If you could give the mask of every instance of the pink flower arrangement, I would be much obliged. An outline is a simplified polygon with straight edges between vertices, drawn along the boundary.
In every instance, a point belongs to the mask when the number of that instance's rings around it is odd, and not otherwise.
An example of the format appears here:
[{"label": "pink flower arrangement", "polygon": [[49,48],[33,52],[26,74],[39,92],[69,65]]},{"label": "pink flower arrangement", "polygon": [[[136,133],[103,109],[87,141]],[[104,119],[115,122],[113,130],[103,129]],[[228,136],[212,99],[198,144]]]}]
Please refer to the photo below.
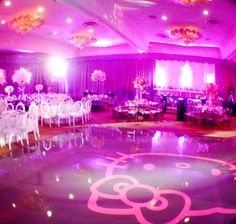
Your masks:
[{"label": "pink flower arrangement", "polygon": [[134,85],[134,88],[138,89],[142,89],[141,90],[145,88],[147,84],[147,79],[143,77],[138,76],[138,78],[137,76],[134,82],[133,81]]},{"label": "pink flower arrangement", "polygon": [[19,83],[17,84],[19,85],[23,85],[27,83],[29,84],[31,80],[32,74],[30,71],[24,68],[19,68],[21,69],[16,70],[13,75],[12,78],[13,82]]},{"label": "pink flower arrangement", "polygon": [[6,81],[5,70],[1,69],[0,70],[0,84],[3,85]]},{"label": "pink flower arrangement", "polygon": [[42,84],[39,84],[35,85],[35,90],[39,92],[42,90],[43,90],[43,85]]},{"label": "pink flower arrangement", "polygon": [[106,75],[103,71],[99,70],[95,70],[92,74],[91,79],[93,81],[101,81],[102,82],[106,80]]}]

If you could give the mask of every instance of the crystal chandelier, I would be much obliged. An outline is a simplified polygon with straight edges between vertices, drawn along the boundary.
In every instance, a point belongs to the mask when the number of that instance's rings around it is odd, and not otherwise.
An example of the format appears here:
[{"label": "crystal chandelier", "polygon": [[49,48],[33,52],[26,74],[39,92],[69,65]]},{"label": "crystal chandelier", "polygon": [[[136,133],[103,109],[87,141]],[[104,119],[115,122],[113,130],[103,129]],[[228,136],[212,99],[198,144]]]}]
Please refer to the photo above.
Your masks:
[{"label": "crystal chandelier", "polygon": [[96,37],[95,36],[95,26],[97,26],[97,23],[93,22],[87,22],[83,24],[80,30],[73,34],[72,35],[70,39],[70,43],[79,48],[82,49],[97,41]]},{"label": "crystal chandelier", "polygon": [[186,6],[191,5],[204,4],[211,1],[212,0],[171,0],[171,1],[179,4],[186,5]]},{"label": "crystal chandelier", "polygon": [[9,26],[11,29],[15,29],[18,33],[25,33],[30,31],[35,28],[40,26],[43,25],[43,24],[45,20],[39,15],[34,14],[32,15],[26,14],[28,15],[21,15],[15,18],[9,22]]},{"label": "crystal chandelier", "polygon": [[175,26],[177,27],[171,27],[173,28],[169,29],[169,34],[171,38],[180,40],[181,41],[187,45],[191,43],[192,42],[196,41],[196,40],[201,38],[201,34],[198,28],[190,26],[179,27]]},{"label": "crystal chandelier", "polygon": [[78,48],[82,49],[87,46],[97,41],[97,39],[96,38],[91,36],[91,35],[83,33],[79,33],[79,32],[77,33],[72,35],[70,39],[70,43],[77,47],[80,47]]}]

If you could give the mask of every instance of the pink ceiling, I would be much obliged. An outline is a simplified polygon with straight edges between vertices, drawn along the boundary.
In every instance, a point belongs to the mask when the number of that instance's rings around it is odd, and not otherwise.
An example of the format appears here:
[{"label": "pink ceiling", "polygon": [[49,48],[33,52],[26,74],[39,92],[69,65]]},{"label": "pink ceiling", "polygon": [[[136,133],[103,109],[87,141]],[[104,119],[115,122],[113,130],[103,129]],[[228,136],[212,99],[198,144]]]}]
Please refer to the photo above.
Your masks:
[{"label": "pink ceiling", "polygon": [[[177,4],[170,0],[65,0],[12,0],[12,7],[5,7],[2,0],[0,3],[0,21],[5,20],[8,22],[18,15],[29,13],[36,13],[39,6],[43,6],[45,10],[43,14],[45,21],[44,25],[25,34],[19,34],[14,31],[9,29],[7,23],[0,26],[0,49],[7,49],[24,50],[49,53],[54,54],[59,54],[69,57],[102,54],[148,52],[152,53],[187,54],[235,60],[236,44],[236,1],[232,0],[211,0],[206,4],[191,6],[186,6]],[[88,21],[93,21],[97,23],[96,30],[96,34],[97,42],[86,48],[80,49],[71,45],[69,39],[72,34],[81,28],[82,24]],[[193,43],[187,46],[180,41],[169,37],[167,32],[170,27],[176,25],[185,25],[190,24],[199,27],[202,37]],[[208,16],[201,14],[204,9],[210,11]],[[66,23],[66,19],[70,17],[73,20],[71,24]],[[161,20],[162,15],[169,17],[166,21]],[[53,31],[57,31],[58,35],[53,35]]]}]

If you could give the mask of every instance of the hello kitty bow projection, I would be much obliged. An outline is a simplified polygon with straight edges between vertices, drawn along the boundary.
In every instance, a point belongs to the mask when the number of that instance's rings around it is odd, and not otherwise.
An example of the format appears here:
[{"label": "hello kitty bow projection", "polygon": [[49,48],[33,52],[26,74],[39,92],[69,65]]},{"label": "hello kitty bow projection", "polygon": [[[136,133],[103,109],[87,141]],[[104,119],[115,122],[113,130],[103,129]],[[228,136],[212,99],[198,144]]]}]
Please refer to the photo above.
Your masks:
[{"label": "hello kitty bow projection", "polygon": [[[199,217],[220,214],[236,214],[236,206],[226,207],[221,205],[231,204],[226,202],[229,198],[222,192],[227,192],[227,187],[224,183],[227,177],[234,180],[236,173],[236,166],[232,163],[210,158],[186,155],[182,155],[163,153],[148,153],[126,154],[117,152],[119,158],[114,158],[112,163],[107,167],[105,176],[93,183],[90,189],[91,193],[88,203],[88,208],[93,211],[105,215],[111,215],[119,217],[124,216],[128,217],[131,223],[152,224],[150,223],[172,224],[189,222],[194,217]],[[207,189],[207,193],[202,189],[205,189],[205,182],[211,180],[213,185],[216,181],[220,188],[218,192],[212,191]],[[221,202],[216,202],[215,198],[220,191],[224,196]],[[184,173],[191,172],[190,179],[184,181]],[[192,183],[197,193],[187,188]],[[140,167],[140,172],[133,172],[133,167]],[[169,166],[171,162],[173,169],[162,169],[166,166]],[[201,207],[198,200],[208,203],[203,203]],[[156,175],[149,175],[154,171]],[[210,172],[205,173],[206,169]]]}]

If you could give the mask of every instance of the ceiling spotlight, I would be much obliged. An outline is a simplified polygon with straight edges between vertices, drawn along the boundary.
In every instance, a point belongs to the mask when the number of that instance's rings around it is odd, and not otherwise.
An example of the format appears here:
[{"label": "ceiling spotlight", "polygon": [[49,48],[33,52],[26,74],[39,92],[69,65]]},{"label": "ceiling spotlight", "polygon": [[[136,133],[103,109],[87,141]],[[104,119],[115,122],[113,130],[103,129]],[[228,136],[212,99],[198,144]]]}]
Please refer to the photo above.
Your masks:
[{"label": "ceiling spotlight", "polygon": [[165,21],[169,18],[168,17],[164,15],[160,18],[164,21]]},{"label": "ceiling spotlight", "polygon": [[96,27],[98,24],[97,23],[92,21],[89,21],[84,23],[83,22],[82,27],[88,27],[86,28],[91,27]]},{"label": "ceiling spotlight", "polygon": [[209,11],[207,10],[203,10],[202,14],[203,12],[203,15],[207,15],[205,16],[209,15]]},{"label": "ceiling spotlight", "polygon": [[43,13],[44,12],[44,8],[42,7],[40,7],[36,10],[40,13]]},{"label": "ceiling spotlight", "polygon": [[10,7],[11,5],[11,1],[10,0],[6,0],[4,3],[4,4],[6,7]]},{"label": "ceiling spotlight", "polygon": [[1,20],[1,25],[3,25],[7,22],[5,20]]},{"label": "ceiling spotlight", "polygon": [[57,31],[53,31],[53,35],[57,35],[59,33]]},{"label": "ceiling spotlight", "polygon": [[72,19],[71,18],[67,18],[66,21],[67,23],[71,23],[72,21]]}]

